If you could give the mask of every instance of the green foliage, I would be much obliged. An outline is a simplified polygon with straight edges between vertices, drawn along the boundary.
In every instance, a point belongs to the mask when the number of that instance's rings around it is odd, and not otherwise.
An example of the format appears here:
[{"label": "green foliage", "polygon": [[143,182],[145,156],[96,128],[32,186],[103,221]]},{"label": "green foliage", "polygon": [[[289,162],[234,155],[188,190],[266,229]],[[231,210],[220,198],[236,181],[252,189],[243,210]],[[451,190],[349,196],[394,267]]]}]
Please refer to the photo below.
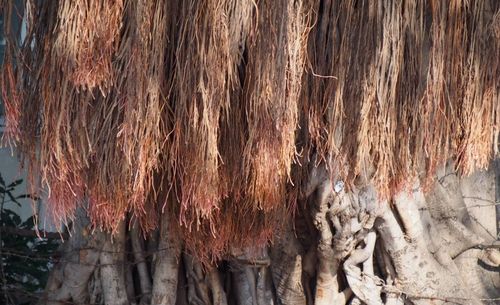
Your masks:
[{"label": "green foliage", "polygon": [[[45,286],[49,272],[52,266],[50,258],[61,242],[56,239],[39,238],[34,234],[26,234],[35,232],[35,226],[34,215],[23,221],[17,213],[10,209],[5,207],[5,204],[12,203],[21,206],[20,199],[30,198],[36,200],[37,198],[29,194],[15,195],[15,188],[22,183],[22,179],[17,180],[7,184],[0,173],[0,225],[2,229],[1,235],[0,256],[3,266],[3,268],[0,273],[2,285],[5,290],[2,291],[2,302],[18,304],[29,304],[30,300],[34,293],[42,291]],[[16,232],[24,232],[25,234],[19,234]]]}]

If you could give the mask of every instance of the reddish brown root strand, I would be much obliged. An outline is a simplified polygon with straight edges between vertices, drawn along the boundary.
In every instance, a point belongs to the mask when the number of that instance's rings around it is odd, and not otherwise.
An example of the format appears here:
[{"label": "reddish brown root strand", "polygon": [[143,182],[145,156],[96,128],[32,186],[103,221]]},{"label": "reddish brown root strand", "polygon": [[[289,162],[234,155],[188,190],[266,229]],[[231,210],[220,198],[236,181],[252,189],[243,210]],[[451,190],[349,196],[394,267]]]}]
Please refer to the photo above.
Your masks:
[{"label": "reddish brown root strand", "polygon": [[329,178],[343,181],[347,189],[362,181],[375,185],[382,200],[410,187],[416,176],[424,187],[432,185],[436,170],[452,157],[457,171],[464,175],[485,167],[499,152],[500,120],[500,3],[496,1],[360,1],[210,0],[206,1],[82,0],[74,1],[25,1],[26,36],[20,42],[11,24],[17,12],[12,1],[0,1],[6,44],[0,80],[7,121],[3,140],[16,146],[29,167],[31,190],[48,189],[51,214],[58,222],[70,220],[81,202],[88,201],[92,224],[113,231],[128,212],[138,219],[144,232],[157,227],[160,204],[170,197],[167,209],[176,219],[189,248],[204,247],[200,255],[207,258],[223,256],[238,236],[242,246],[271,239],[283,215],[293,212],[295,197],[303,193],[306,170],[302,165],[312,162],[325,164]]}]

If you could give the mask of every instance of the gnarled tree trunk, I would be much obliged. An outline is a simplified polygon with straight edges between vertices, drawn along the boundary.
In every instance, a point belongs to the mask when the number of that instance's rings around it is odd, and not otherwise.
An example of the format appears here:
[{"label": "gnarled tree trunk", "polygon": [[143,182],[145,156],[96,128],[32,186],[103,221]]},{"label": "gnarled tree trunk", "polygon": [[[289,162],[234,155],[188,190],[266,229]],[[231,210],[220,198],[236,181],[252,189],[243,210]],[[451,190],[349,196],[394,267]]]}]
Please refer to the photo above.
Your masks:
[{"label": "gnarled tree trunk", "polygon": [[[204,305],[249,304],[253,305],[276,304],[308,305],[315,304],[496,304],[500,295],[500,254],[495,234],[495,169],[478,172],[467,178],[459,179],[450,166],[443,169],[430,189],[423,191],[417,180],[411,189],[401,191],[389,200],[379,201],[375,189],[369,185],[359,185],[353,190],[344,189],[342,183],[329,180],[320,168],[314,168],[308,194],[304,197],[294,218],[284,219],[286,225],[267,248],[234,250],[234,255],[207,266],[202,264],[193,256],[182,251],[182,242],[170,227],[168,213],[163,214],[158,232],[144,237],[136,232],[134,227],[123,224],[113,238],[102,232],[89,233],[82,213],[75,221],[72,236],[61,248],[63,260],[53,270],[42,304],[88,303],[90,299],[101,300],[101,304],[187,304]],[[100,274],[100,281],[93,280],[92,273]],[[129,278],[125,274],[129,267],[132,272]],[[89,289],[100,284],[100,289]]]}]

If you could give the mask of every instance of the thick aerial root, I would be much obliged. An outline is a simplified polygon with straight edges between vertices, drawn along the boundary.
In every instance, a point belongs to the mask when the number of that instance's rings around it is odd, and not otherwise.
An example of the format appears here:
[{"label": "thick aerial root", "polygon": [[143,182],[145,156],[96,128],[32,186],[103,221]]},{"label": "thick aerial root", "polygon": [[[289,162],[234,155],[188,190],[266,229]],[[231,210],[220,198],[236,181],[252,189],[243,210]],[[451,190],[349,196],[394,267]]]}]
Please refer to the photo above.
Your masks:
[{"label": "thick aerial root", "polygon": [[303,260],[301,255],[303,251],[302,247],[294,234],[291,223],[285,228],[283,234],[271,248],[271,264],[272,276],[277,297],[282,304],[306,305],[307,292],[308,288],[303,286],[302,280],[303,264]]},{"label": "thick aerial root", "polygon": [[[140,230],[139,225],[136,221],[132,227],[130,233],[133,253],[134,258],[137,263],[137,269],[139,277],[141,296],[140,304],[149,304],[150,302],[152,287],[149,270],[145,256],[144,249],[143,240],[140,235]],[[129,271],[132,268],[128,268]],[[131,272],[127,273],[130,274]]]},{"label": "thick aerial root", "polygon": [[[373,187],[365,186],[346,193],[333,187],[339,183],[326,180],[321,183],[314,181],[308,185],[315,185],[314,191],[309,190],[315,208],[313,212],[313,221],[319,235],[315,304],[327,303],[334,300],[340,304],[347,303],[349,296],[344,300],[346,293],[352,290],[353,296],[350,300],[351,304],[402,304],[405,298],[416,304],[427,304],[432,299],[434,303],[481,304],[481,300],[499,293],[491,293],[478,284],[473,291],[466,285],[465,274],[457,264],[461,262],[453,260],[463,251],[484,243],[484,239],[475,233],[475,227],[471,222],[460,191],[459,180],[451,173],[436,182],[435,189],[425,195],[417,183],[410,192],[403,191],[389,201],[379,201]],[[489,249],[480,253],[495,257],[496,250]],[[445,184],[446,179],[456,179]],[[470,264],[467,268],[478,268]],[[312,177],[315,181],[319,175]]]},{"label": "thick aerial root", "polygon": [[153,279],[152,297],[151,304],[154,305],[164,305],[175,304],[177,293],[179,263],[180,265],[181,246],[180,241],[175,238],[172,233],[170,220],[167,213],[162,216],[161,225],[158,247],[158,253],[155,265]]},{"label": "thick aerial root", "polygon": [[124,220],[119,226],[118,231],[113,237],[107,233],[99,261],[101,266],[100,271],[102,288],[104,299],[106,305],[125,305],[129,303],[126,286],[126,272],[125,241],[125,224]]},{"label": "thick aerial root", "polygon": [[103,233],[97,233],[90,236],[88,228],[89,221],[83,209],[79,209],[74,224],[74,232],[70,239],[62,245],[62,255],[60,261],[49,276],[46,288],[45,294],[41,299],[39,305],[63,305],[71,301],[77,304],[86,304],[90,298],[87,287],[92,275],[97,266],[103,245]]},{"label": "thick aerial root", "polygon": [[[365,247],[354,250],[344,264],[344,270],[350,287],[358,298],[367,304],[382,305],[381,292],[381,288],[375,280],[375,277],[373,273],[373,258],[372,260],[376,238],[376,233],[372,231],[373,232],[368,233],[364,240]],[[362,264],[363,270],[357,265]]]}]

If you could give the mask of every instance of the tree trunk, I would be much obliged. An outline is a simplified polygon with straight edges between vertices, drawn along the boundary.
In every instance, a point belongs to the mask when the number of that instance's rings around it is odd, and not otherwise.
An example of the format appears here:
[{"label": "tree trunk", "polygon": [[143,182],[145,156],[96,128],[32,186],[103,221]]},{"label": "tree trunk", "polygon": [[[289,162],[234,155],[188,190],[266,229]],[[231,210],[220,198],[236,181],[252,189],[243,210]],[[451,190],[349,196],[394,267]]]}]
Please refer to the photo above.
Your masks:
[{"label": "tree trunk", "polygon": [[441,171],[432,187],[424,192],[417,181],[412,189],[400,192],[389,201],[379,201],[374,188],[369,185],[359,185],[354,189],[343,189],[343,183],[328,180],[322,168],[314,168],[305,194],[294,217],[287,220],[286,224],[267,249],[242,249],[210,266],[204,266],[196,259],[196,253],[183,253],[182,243],[172,229],[172,217],[167,213],[163,214],[157,239],[153,233],[145,239],[136,226],[123,223],[113,238],[106,233],[90,234],[88,221],[81,209],[73,225],[74,232],[61,248],[63,259],[52,271],[45,294],[40,304],[86,304],[91,300],[100,304],[193,304],[197,305],[334,304],[496,304],[500,295],[500,282],[499,271],[500,255],[496,239],[495,170],[478,172],[467,178],[459,179],[450,165]]}]

